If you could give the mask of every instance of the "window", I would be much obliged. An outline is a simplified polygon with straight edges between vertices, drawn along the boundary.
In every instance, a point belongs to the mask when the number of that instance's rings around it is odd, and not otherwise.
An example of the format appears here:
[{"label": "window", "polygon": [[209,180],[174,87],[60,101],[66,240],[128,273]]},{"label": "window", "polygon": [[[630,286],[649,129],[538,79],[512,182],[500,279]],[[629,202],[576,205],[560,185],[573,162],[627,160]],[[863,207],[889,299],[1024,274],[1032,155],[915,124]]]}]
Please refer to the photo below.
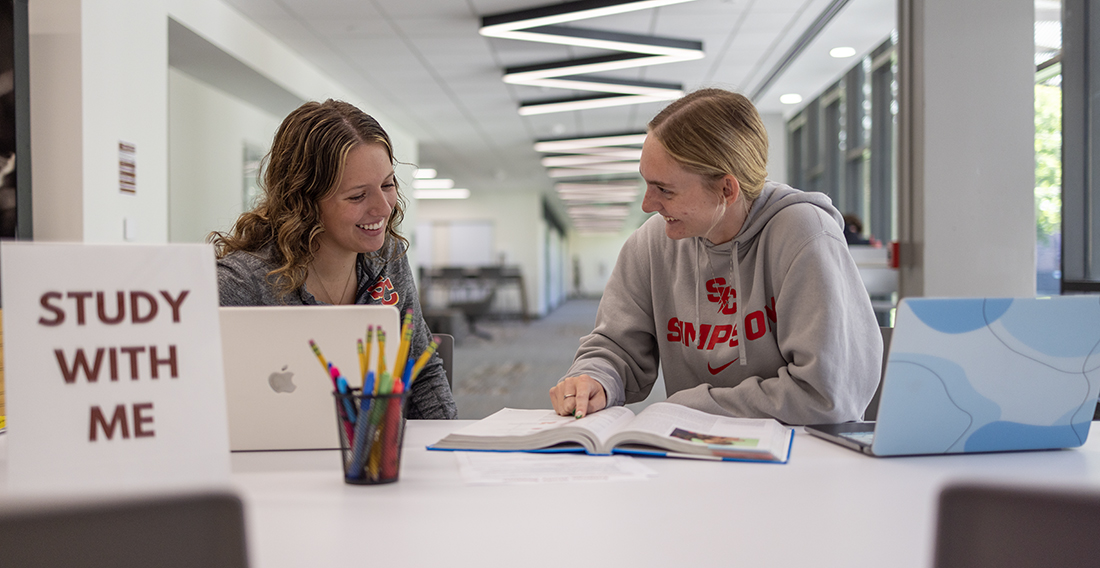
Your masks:
[{"label": "window", "polygon": [[896,231],[894,164],[894,137],[896,129],[896,38],[891,38],[874,50],[869,56],[849,70],[841,80],[788,121],[788,178],[792,186],[808,191],[819,191],[828,194],[839,211],[858,215],[863,221],[865,234],[880,242],[893,241]]},{"label": "window", "polygon": [[1063,293],[1086,292],[1100,292],[1100,249],[1094,241],[1100,225],[1100,204],[1097,174],[1092,164],[1100,164],[1100,108],[1093,108],[1092,99],[1100,93],[1100,60],[1090,57],[1100,46],[1100,24],[1100,10],[1092,9],[1088,0],[1065,0],[1062,33],[1063,48],[1062,61],[1062,197],[1062,271],[1061,288]]}]

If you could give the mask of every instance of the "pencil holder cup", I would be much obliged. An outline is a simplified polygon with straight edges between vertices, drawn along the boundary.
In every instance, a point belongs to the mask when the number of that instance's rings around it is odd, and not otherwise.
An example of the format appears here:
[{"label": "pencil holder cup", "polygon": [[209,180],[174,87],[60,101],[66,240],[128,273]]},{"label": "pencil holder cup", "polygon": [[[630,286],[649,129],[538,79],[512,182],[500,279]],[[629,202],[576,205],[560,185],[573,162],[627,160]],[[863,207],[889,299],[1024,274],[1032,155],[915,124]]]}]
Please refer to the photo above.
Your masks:
[{"label": "pencil holder cup", "polygon": [[364,395],[357,389],[352,389],[348,394],[334,393],[345,483],[367,485],[390,483],[398,480],[405,421],[404,413],[407,393],[394,394]]}]

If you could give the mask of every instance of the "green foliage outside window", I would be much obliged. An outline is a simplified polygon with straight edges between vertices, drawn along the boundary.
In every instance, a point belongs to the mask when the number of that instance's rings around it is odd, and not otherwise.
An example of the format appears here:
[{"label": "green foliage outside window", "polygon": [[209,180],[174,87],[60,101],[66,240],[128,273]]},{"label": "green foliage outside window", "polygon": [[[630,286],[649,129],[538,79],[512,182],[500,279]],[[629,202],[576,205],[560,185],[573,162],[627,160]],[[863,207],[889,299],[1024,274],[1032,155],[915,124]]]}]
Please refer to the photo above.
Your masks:
[{"label": "green foliage outside window", "polygon": [[1056,85],[1036,84],[1035,89],[1035,152],[1036,170],[1035,205],[1036,209],[1037,241],[1043,245],[1049,245],[1051,236],[1060,232],[1061,224],[1061,183],[1062,177],[1061,146],[1061,118],[1062,114],[1061,87]]}]

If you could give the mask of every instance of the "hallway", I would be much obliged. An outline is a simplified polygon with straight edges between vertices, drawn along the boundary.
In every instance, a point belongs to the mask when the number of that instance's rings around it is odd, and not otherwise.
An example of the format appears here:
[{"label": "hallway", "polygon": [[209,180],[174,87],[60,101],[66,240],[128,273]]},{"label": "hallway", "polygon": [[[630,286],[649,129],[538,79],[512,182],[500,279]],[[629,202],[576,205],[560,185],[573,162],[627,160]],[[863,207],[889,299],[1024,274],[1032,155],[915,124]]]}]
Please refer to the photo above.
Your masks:
[{"label": "hallway", "polygon": [[[593,328],[599,301],[592,299],[574,299],[564,303],[544,318],[525,323],[519,320],[490,320],[478,323],[478,327],[492,335],[491,341],[469,334],[454,350],[454,394],[460,419],[480,419],[504,407],[521,408],[551,408],[548,391],[569,368],[581,337],[590,333]],[[642,405],[664,398],[663,381],[659,381],[650,397]]]}]

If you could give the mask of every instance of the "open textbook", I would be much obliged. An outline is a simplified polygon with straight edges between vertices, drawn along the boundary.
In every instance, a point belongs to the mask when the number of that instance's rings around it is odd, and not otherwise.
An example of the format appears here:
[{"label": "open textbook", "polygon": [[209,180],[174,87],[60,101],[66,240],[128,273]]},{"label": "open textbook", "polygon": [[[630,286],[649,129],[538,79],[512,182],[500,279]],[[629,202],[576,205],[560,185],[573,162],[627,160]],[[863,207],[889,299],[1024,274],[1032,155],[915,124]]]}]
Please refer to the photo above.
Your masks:
[{"label": "open textbook", "polygon": [[453,432],[428,448],[436,450],[525,451],[580,451],[601,455],[613,453],[742,461],[787,462],[794,430],[772,419],[742,419],[717,416],[675,404],[661,402],[648,406],[636,416],[628,408],[617,406],[592,413],[581,419],[558,415],[552,410],[524,410],[505,408],[490,416]]}]

